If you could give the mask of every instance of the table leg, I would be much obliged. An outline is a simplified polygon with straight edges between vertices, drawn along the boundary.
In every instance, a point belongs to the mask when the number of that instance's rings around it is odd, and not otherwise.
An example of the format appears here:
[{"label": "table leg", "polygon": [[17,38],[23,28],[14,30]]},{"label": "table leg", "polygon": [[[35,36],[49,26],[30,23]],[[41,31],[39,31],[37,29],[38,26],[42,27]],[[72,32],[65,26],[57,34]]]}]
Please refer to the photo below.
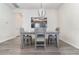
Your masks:
[{"label": "table leg", "polygon": [[25,44],[24,43],[23,35],[20,36],[21,38],[20,37],[21,41],[21,48],[23,49]]},{"label": "table leg", "polygon": [[59,48],[59,34],[57,34],[57,48]]}]

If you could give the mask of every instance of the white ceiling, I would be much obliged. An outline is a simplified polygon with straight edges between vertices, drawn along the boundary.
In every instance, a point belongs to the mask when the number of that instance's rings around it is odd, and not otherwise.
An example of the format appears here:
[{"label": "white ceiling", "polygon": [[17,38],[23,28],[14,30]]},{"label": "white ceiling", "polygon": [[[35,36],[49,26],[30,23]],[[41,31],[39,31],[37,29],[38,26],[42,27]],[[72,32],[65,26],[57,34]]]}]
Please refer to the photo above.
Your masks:
[{"label": "white ceiling", "polygon": [[[13,7],[24,9],[37,9],[41,8],[41,3],[16,3],[12,4],[13,6],[11,7],[15,6]],[[59,8],[60,5],[62,5],[62,3],[42,3],[43,8],[51,9],[54,8]],[[11,5],[11,4],[10,3],[10,5]]]}]

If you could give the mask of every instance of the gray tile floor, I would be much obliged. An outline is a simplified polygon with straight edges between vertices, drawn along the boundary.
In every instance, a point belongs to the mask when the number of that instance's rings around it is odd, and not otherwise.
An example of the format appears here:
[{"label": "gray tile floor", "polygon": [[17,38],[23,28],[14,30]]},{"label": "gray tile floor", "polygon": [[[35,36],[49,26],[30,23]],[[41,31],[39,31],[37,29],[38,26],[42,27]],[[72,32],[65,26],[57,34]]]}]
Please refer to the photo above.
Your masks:
[{"label": "gray tile floor", "polygon": [[79,49],[77,49],[73,47],[70,45],[69,45],[66,43],[62,41],[61,40],[59,45],[61,46],[58,48],[56,48],[55,45],[47,46],[47,48],[46,49],[42,48],[39,48],[35,49],[34,46],[30,47],[27,47],[23,49],[20,48],[20,37],[17,37],[15,38],[2,43],[0,43],[0,55],[79,55]]}]

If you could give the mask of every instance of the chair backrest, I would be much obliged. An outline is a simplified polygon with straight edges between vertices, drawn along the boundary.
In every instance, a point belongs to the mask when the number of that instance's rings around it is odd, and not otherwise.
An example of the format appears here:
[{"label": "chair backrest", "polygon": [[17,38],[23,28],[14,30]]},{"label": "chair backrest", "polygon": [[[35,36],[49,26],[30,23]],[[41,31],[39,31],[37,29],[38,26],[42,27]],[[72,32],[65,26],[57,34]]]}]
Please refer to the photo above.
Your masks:
[{"label": "chair backrest", "polygon": [[54,34],[50,34],[49,33],[48,38],[56,38],[56,35]]},{"label": "chair backrest", "polygon": [[35,33],[45,33],[46,31],[46,29],[44,28],[35,28]]}]

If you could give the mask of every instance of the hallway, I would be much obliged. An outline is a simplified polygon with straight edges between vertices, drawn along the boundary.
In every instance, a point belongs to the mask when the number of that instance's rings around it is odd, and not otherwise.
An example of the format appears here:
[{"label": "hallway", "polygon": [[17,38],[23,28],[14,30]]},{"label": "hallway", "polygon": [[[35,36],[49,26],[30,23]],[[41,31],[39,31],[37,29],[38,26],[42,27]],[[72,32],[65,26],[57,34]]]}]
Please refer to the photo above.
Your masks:
[{"label": "hallway", "polygon": [[59,49],[57,48],[53,45],[52,47],[50,46],[45,49],[41,48],[39,48],[35,49],[34,46],[30,47],[27,47],[23,49],[20,48],[20,37],[16,37],[16,38],[6,41],[2,43],[0,43],[0,55],[75,55],[79,54],[79,49],[77,49],[64,42],[60,40],[60,44],[58,45],[60,45]]}]

